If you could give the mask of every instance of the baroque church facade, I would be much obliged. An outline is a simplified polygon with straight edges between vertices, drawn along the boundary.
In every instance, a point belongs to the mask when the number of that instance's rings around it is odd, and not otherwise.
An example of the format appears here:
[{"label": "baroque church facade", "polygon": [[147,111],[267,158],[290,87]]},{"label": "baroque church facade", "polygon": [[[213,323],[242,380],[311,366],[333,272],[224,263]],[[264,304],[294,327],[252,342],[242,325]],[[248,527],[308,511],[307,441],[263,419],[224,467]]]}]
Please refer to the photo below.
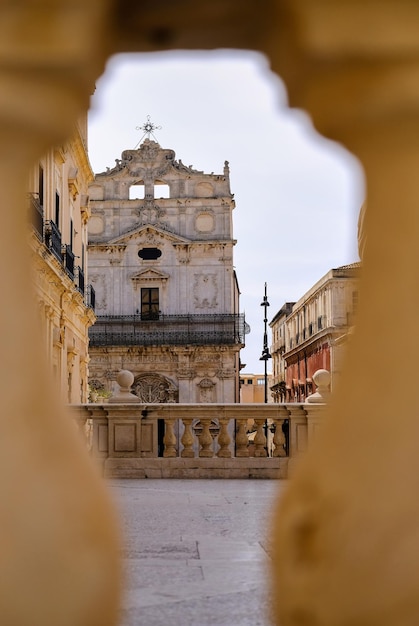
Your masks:
[{"label": "baroque church facade", "polygon": [[133,391],[141,402],[222,403],[239,401],[240,350],[244,345],[245,321],[239,310],[239,288],[233,265],[233,240],[232,214],[235,204],[230,188],[228,162],[221,174],[206,174],[182,163],[171,149],[164,149],[155,141],[146,138],[137,149],[125,150],[112,169],[96,175],[89,189],[92,216],[89,225],[89,272],[96,294],[97,323],[90,329],[90,386],[100,391],[114,392],[116,375],[123,368],[134,373]]}]

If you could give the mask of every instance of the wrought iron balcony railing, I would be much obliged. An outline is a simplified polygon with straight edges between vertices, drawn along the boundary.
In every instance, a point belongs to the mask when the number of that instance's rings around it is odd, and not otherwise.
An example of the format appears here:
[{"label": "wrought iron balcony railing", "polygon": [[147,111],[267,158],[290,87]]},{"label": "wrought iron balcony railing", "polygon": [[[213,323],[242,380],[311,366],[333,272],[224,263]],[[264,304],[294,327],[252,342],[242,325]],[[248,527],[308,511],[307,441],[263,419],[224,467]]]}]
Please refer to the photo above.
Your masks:
[{"label": "wrought iron balcony railing", "polygon": [[180,345],[229,345],[244,344],[245,328],[244,314],[184,315],[164,315],[160,314],[156,320],[150,321],[142,320],[140,315],[130,316],[98,316],[96,323],[89,329],[90,346],[106,346],[117,345],[121,346]]},{"label": "wrought iron balcony railing", "polygon": [[87,306],[91,308],[94,312],[95,308],[95,291],[92,285],[88,285],[87,292]]},{"label": "wrought iron balcony railing", "polygon": [[78,291],[84,296],[85,292],[85,278],[84,273],[81,267],[79,266],[77,267],[76,278],[76,282]]},{"label": "wrought iron balcony railing", "polygon": [[67,243],[63,250],[63,257],[64,261],[65,269],[70,278],[74,280],[75,274],[75,266],[74,264],[75,256],[70,247]]},{"label": "wrought iron balcony railing", "polygon": [[61,233],[55,223],[51,220],[46,222],[45,227],[45,238],[47,246],[61,264],[63,261],[62,250],[61,237]]}]

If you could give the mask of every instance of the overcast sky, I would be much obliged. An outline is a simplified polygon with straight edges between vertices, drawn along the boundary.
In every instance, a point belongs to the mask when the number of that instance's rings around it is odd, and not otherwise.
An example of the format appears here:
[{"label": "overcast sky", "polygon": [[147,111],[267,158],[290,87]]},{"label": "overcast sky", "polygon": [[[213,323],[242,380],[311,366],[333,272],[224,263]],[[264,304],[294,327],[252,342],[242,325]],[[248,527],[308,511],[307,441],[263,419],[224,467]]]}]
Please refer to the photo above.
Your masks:
[{"label": "overcast sky", "polygon": [[93,170],[97,174],[115,165],[123,150],[134,148],[143,135],[135,128],[145,123],[149,114],[152,122],[162,127],[154,134],[161,147],[173,149],[182,162],[206,173],[222,173],[225,160],[229,161],[231,189],[237,203],[233,215],[235,240],[234,262],[241,291],[241,309],[251,327],[241,358],[246,365],[245,372],[263,373],[263,364],[260,360],[263,340],[263,307],[264,282],[268,282],[269,321],[286,301],[296,301],[330,269],[358,260],[356,237],[358,213],[363,200],[362,174],[355,159],[341,147],[319,136],[312,127],[309,117],[302,111],[287,108],[287,97],[283,82],[269,70],[268,61],[256,52],[176,52],[116,56],[111,59],[103,76],[97,83],[89,117],[89,155]]}]

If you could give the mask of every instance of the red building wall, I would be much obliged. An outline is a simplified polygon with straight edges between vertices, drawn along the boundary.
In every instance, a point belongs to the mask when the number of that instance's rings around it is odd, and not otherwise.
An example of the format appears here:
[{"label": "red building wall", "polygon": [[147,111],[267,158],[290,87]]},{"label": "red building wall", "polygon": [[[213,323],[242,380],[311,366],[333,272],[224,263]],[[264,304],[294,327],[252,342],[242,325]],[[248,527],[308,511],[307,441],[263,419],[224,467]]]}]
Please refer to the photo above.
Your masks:
[{"label": "red building wall", "polygon": [[306,383],[307,379],[311,380],[314,373],[319,369],[326,369],[330,372],[331,359],[329,342],[325,342],[306,353],[302,351],[292,356],[287,362],[286,381],[289,397],[287,401],[303,402],[307,396],[315,391],[315,386]]}]

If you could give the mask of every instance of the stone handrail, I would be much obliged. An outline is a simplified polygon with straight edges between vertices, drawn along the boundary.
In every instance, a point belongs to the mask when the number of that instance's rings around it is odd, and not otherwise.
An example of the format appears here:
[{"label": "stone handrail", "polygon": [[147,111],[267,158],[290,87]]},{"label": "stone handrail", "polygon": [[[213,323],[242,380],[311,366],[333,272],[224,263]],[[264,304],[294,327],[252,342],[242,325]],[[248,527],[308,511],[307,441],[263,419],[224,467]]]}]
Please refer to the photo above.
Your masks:
[{"label": "stone handrail", "polygon": [[[171,404],[106,403],[79,405],[70,407],[88,441],[92,455],[102,464],[104,474],[109,477],[171,476],[180,477],[209,476],[241,477],[245,476],[276,477],[288,477],[291,463],[306,449],[321,421],[325,404]],[[248,436],[252,432],[252,442]]]}]

